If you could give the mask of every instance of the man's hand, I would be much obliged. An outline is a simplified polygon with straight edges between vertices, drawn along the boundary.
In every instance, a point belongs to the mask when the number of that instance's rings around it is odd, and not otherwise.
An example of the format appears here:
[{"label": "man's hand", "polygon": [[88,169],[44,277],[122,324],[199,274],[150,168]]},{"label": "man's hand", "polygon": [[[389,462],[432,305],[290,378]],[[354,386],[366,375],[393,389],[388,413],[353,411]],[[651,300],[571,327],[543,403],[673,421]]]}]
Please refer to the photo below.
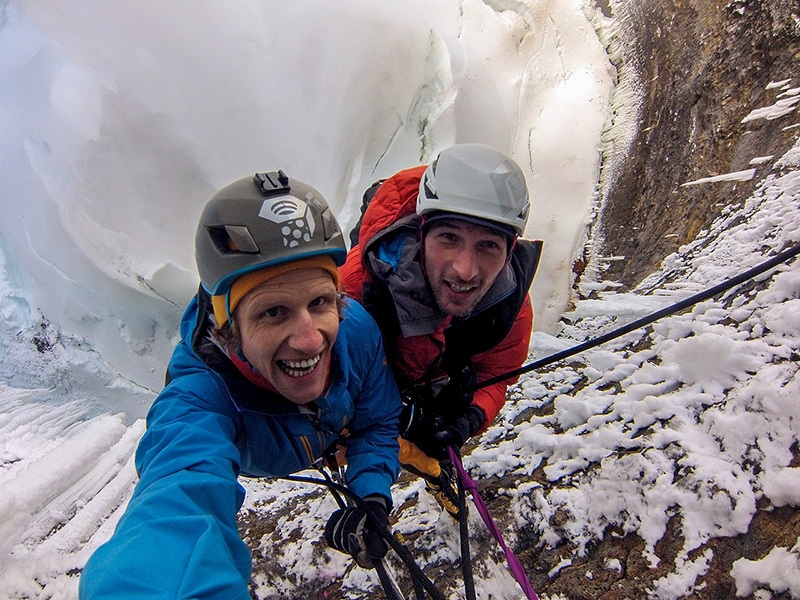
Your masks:
[{"label": "man's hand", "polygon": [[353,506],[335,511],[331,516],[326,527],[324,537],[330,547],[341,552],[352,555],[361,568],[372,568],[388,553],[388,545],[379,532],[378,528],[373,519],[377,519],[383,526],[388,527],[388,509],[386,499],[380,495],[371,495],[364,498],[372,509],[373,517],[369,517],[363,509]]},{"label": "man's hand", "polygon": [[478,432],[484,423],[485,417],[482,409],[472,404],[463,416],[458,418],[454,423],[438,431],[434,435],[434,439],[437,444],[441,446],[445,454],[447,447],[454,446],[460,449],[467,440]]},{"label": "man's hand", "polygon": [[424,436],[420,436],[414,441],[421,450],[430,456],[442,461],[448,457],[447,448],[451,446],[461,448],[468,439],[477,433],[484,424],[485,416],[482,409],[472,404],[464,414],[448,425],[440,422]]}]

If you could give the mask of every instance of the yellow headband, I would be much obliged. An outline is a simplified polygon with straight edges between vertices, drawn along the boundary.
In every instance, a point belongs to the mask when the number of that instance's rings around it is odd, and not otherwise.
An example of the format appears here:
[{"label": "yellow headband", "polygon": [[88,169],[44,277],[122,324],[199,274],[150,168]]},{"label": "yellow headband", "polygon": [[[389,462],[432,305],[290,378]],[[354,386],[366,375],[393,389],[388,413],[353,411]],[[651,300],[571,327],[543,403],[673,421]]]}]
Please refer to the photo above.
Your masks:
[{"label": "yellow headband", "polygon": [[295,270],[311,268],[321,268],[330,274],[336,287],[339,285],[339,274],[333,258],[329,255],[325,254],[288,262],[246,273],[234,281],[228,293],[212,296],[213,311],[218,327],[222,327],[228,320],[228,315],[233,313],[239,302],[253,289],[270,279]]}]

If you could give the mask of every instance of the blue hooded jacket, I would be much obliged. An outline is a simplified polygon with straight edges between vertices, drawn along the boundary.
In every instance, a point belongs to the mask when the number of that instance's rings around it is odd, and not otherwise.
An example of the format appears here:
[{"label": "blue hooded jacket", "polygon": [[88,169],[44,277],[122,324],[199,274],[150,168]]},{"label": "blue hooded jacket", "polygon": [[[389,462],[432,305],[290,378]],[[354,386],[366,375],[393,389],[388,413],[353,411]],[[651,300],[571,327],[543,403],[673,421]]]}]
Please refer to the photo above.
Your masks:
[{"label": "blue hooded jacket", "polygon": [[140,479],[112,538],[92,555],[80,578],[80,598],[140,599],[179,598],[250,600],[251,553],[238,534],[236,517],[245,495],[237,476],[283,476],[309,467],[346,429],[347,486],[360,497],[378,493],[391,500],[390,487],[398,475],[398,418],[402,401],[385,357],[380,334],[373,320],[357,302],[346,301],[337,339],[333,347],[330,387],[316,402],[315,413],[250,383],[208,338],[208,298],[201,290],[186,309],[181,326],[182,340],[173,353],[168,370],[169,382],[156,399],[147,416],[147,427],[136,452],[136,465]]}]

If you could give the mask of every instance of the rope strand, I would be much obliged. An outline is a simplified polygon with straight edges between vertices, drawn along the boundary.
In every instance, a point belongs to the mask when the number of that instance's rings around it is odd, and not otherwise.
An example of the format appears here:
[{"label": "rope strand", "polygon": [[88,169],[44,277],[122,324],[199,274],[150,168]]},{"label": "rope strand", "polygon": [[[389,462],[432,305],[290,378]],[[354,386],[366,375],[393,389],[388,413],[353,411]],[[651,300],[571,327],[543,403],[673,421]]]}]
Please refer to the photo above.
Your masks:
[{"label": "rope strand", "polygon": [[419,586],[427,592],[433,600],[446,600],[445,596],[437,589],[435,585],[427,576],[418,564],[414,560],[407,548],[397,540],[388,527],[375,518],[374,510],[370,505],[349,489],[332,481],[310,477],[291,475],[280,478],[286,480],[326,486],[330,489],[350,498],[354,504],[366,512],[377,526],[378,532],[395,552],[408,569],[415,584],[415,590]]},{"label": "rope strand", "polygon": [[476,384],[470,389],[473,391],[505,381],[580,353],[650,324],[659,319],[671,315],[749,280],[782,263],[786,262],[800,253],[800,244],[782,252],[754,267],[715,286],[655,312],[612,331],[567,349]]}]

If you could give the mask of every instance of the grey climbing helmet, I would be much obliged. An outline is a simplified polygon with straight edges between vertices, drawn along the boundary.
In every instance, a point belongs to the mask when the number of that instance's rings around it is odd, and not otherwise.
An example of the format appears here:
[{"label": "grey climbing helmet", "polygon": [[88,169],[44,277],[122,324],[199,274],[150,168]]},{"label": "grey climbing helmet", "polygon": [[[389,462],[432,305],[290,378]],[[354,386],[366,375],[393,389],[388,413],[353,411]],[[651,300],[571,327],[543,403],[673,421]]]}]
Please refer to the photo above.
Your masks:
[{"label": "grey climbing helmet", "polygon": [[346,257],[346,246],[340,227],[322,194],[307,184],[289,177],[281,170],[271,172],[257,173],[252,177],[242,178],[219,190],[207,203],[201,215],[195,238],[195,257],[203,287],[211,296],[227,293],[234,281],[248,272],[294,260],[325,254],[331,255],[338,266],[342,265]]},{"label": "grey climbing helmet", "polygon": [[440,211],[459,214],[491,222],[512,235],[523,235],[527,222],[530,207],[528,191],[524,175],[517,163],[491,146],[480,144],[459,144],[443,150],[425,171],[421,179],[416,208],[417,215],[432,217]]}]

